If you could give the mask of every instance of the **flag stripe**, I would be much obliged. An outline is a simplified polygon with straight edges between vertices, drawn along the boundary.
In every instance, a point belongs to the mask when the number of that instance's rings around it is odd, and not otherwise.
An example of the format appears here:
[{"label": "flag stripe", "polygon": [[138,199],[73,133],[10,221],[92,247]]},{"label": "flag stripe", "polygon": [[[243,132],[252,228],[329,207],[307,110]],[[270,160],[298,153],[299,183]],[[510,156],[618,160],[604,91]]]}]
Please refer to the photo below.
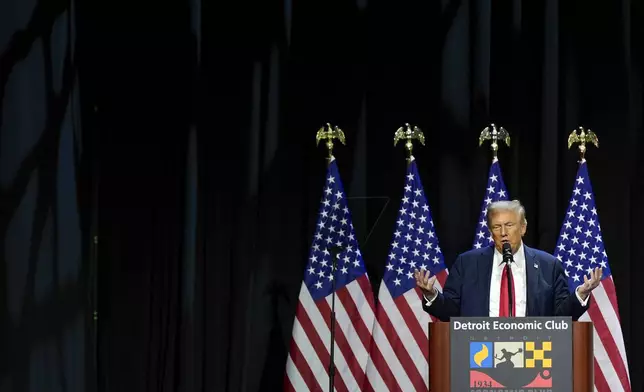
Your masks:
[{"label": "flag stripe", "polygon": [[[302,336],[301,340],[297,338],[296,342],[308,364],[311,368],[318,382],[324,389],[328,389],[328,379],[329,377],[328,368],[330,361],[330,355],[328,349],[321,339],[306,312],[297,313],[297,323],[294,324],[294,332],[298,332],[296,328],[299,326],[302,332],[296,336]],[[336,377],[335,382],[336,388],[341,391],[346,391],[348,390],[341,377]],[[340,355],[336,355],[336,365],[340,362],[344,367],[346,365]]]},{"label": "flag stripe", "polygon": [[[413,359],[405,346],[405,342],[413,341],[408,330],[406,324],[394,324],[390,317],[389,312],[395,312],[394,307],[388,307],[379,314],[378,323],[382,328],[384,335],[387,339],[387,344],[391,349],[394,355],[393,356],[387,355],[384,357],[386,362],[394,372],[394,376],[399,383],[403,383],[403,380],[408,381],[414,386],[414,390],[418,390],[424,386],[423,378]],[[385,342],[378,342],[379,347]],[[401,368],[397,368],[400,364]]]},{"label": "flag stripe", "polygon": [[[608,381],[605,374],[606,370],[608,375],[615,374],[610,366],[606,367],[609,362],[609,357],[599,336],[596,328],[594,325],[593,332],[594,360],[594,368],[595,388],[600,392],[606,391],[606,389],[602,389],[602,385],[608,385]],[[588,312],[586,312],[580,317],[578,321],[583,322],[592,322]],[[621,389],[621,385],[616,386]]]},{"label": "flag stripe", "polygon": [[605,377],[603,372],[600,367],[596,357],[594,359],[594,371],[595,391],[610,391],[610,387],[608,385]]},{"label": "flag stripe", "polygon": [[[370,343],[371,332],[365,323],[368,322],[371,328],[374,318],[373,314],[361,285],[357,284],[359,280],[367,280],[365,275],[349,285],[344,289],[337,292],[344,309],[345,313],[343,317],[346,317],[347,322],[350,322],[352,327],[351,336],[357,338],[362,345],[355,344],[351,338],[352,347],[356,346],[355,350],[360,352],[360,354],[365,354],[364,359],[366,361]],[[349,334],[346,330],[344,334]]]},{"label": "flag stripe", "polygon": [[[389,365],[393,362],[401,365],[405,371],[405,374],[399,373],[394,374],[398,381],[402,377],[411,381],[415,386],[417,390],[422,390],[427,388],[427,357],[423,358],[423,354],[417,344],[415,344],[408,326],[416,321],[414,317],[408,325],[408,319],[403,319],[397,309],[387,289],[380,291],[379,299],[383,308],[378,316],[378,322],[382,329],[396,355],[396,358],[387,356],[386,360]],[[376,340],[376,344],[380,346],[380,340]],[[428,345],[426,337],[424,341]],[[399,296],[398,300],[403,300]]]},{"label": "flag stripe", "polygon": [[[588,312],[595,328],[595,332],[598,336],[600,342],[607,354],[609,360],[613,367],[613,371],[623,386],[624,390],[628,391],[626,372],[622,361],[620,361],[620,354],[610,329],[597,303],[595,303],[590,305]],[[599,286],[595,291],[602,291]]]},{"label": "flag stripe", "polygon": [[[418,324],[418,327],[423,335],[421,339],[417,339],[417,343],[423,348],[423,352],[428,356],[428,348],[427,344],[429,335],[428,330],[428,323],[433,321],[432,320],[428,313],[423,310],[422,305],[422,292],[419,287],[406,293],[401,297],[404,297],[411,312]],[[412,322],[412,318],[411,317],[408,324],[413,325],[417,325]]]},{"label": "flag stripe", "polygon": [[[365,350],[364,361],[360,362],[362,369],[366,369],[369,358],[369,352],[371,349],[371,328],[375,322],[374,305],[373,301],[370,301],[368,296],[365,296],[365,290],[372,290],[366,275],[355,280],[355,284],[351,284],[347,286],[348,295],[352,300],[342,300],[347,304],[347,308],[350,306],[354,307],[347,313],[349,313],[356,332]],[[378,377],[374,380],[367,379],[365,370],[363,377],[362,385],[363,389],[368,389],[372,387],[371,383],[375,384],[377,390],[381,390],[383,383],[382,379]],[[373,360],[378,363],[377,367],[381,368],[384,361],[379,351],[370,353],[377,356]],[[343,291],[340,296],[346,296]]]},{"label": "flag stripe", "polygon": [[[284,382],[283,380],[284,386],[284,391],[287,392],[293,392],[296,390],[295,389],[290,381],[288,373],[285,373]],[[296,378],[296,377],[300,378],[301,382],[299,385],[300,389],[306,386],[300,376],[298,372],[292,372],[293,377]],[[290,355],[288,355],[287,358],[287,369],[292,369],[293,365]]]},{"label": "flag stripe", "polygon": [[[359,384],[363,388],[369,383],[364,370],[367,364],[371,341],[371,328],[375,319],[373,312],[373,301],[370,301],[368,296],[371,290],[367,276],[363,275],[347,286],[343,290],[339,290],[337,294],[340,301],[344,306],[339,310],[343,313],[337,318],[343,320],[343,324],[347,325],[347,329],[343,332],[350,337],[350,346],[356,355],[356,360],[362,359],[359,362],[360,377]],[[365,294],[365,290],[370,290],[366,293]]]},{"label": "flag stripe", "polygon": [[[364,371],[357,359],[361,356],[366,359],[367,352],[359,341],[354,329],[341,301],[336,301],[336,332],[335,330],[336,351],[340,348],[347,363],[348,367],[338,367],[340,376],[345,380],[348,390],[359,390],[364,379]],[[337,292],[339,293],[346,291],[346,287]]]},{"label": "flag stripe", "polygon": [[624,388],[620,382],[614,369],[611,365],[611,359],[609,353],[606,349],[601,337],[596,328],[594,330],[593,344],[594,348],[594,355],[595,359],[598,363],[602,373],[604,376],[607,384],[610,385],[613,392],[624,392]]},{"label": "flag stripe", "polygon": [[[328,379],[328,365],[330,362],[330,329],[328,329],[328,317],[321,314],[317,305],[310,296],[307,289],[300,298],[304,306],[308,310],[297,314],[297,318],[303,325],[309,339],[318,355],[320,361],[325,370]],[[338,338],[340,329],[336,327],[336,343],[334,351],[334,360],[336,367],[336,377],[334,380],[334,384],[339,391],[347,391],[348,389],[344,379],[341,374],[348,369],[348,365],[341,350],[338,349]]]},{"label": "flag stripe", "polygon": [[[607,326],[607,330],[605,331],[610,337],[609,345],[610,344],[614,345],[618,351],[623,365],[621,368],[622,370],[618,372],[621,379],[628,383],[629,376],[626,370],[628,366],[627,357],[620,324],[619,321],[616,310],[613,306],[609,296],[607,288],[612,287],[614,293],[614,287],[611,279],[604,279],[600,284],[593,292],[593,296],[597,303],[597,309],[601,314]],[[615,360],[619,360],[616,356]]]},{"label": "flag stripe", "polygon": [[[371,348],[379,348],[382,352],[387,368],[390,369],[391,379],[387,374],[382,376],[390,390],[399,391],[411,391],[415,389],[414,385],[404,369],[415,369],[407,354],[407,361],[401,361],[395,347],[399,345],[400,340],[396,334],[392,334],[393,327],[384,311],[379,311],[377,317],[377,323],[373,325],[374,333],[374,343]],[[405,351],[402,356],[408,353]]]},{"label": "flag stripe", "polygon": [[[297,314],[293,327],[293,333],[295,340],[296,350],[299,350],[300,357],[293,354],[293,360],[298,367],[305,362],[316,382],[323,388],[327,388],[328,382],[328,374],[327,369],[324,365],[324,353],[316,346],[320,345],[319,339],[313,330],[306,328],[307,323],[302,323],[301,319],[308,319],[306,312],[302,311]],[[301,357],[304,362],[299,362]],[[304,373],[302,377],[308,377]],[[309,379],[306,384],[310,384]]]},{"label": "flag stripe", "polygon": [[[392,312],[396,318],[401,315],[401,318],[394,320],[394,323],[405,323],[414,340],[417,345],[413,345],[411,341],[407,344],[408,348],[407,349],[414,358],[416,363],[418,355],[419,354],[426,359],[429,357],[428,346],[428,333],[425,332],[427,328],[422,328],[421,324],[419,324],[408,300],[408,294],[412,294],[414,298],[413,299],[416,304],[419,304],[418,297],[415,293],[415,289],[413,289],[393,300],[399,312]],[[422,372],[422,368],[418,369]],[[420,310],[422,312],[422,305]],[[414,306],[417,308],[418,311],[418,306]]]},{"label": "flag stripe", "polygon": [[[355,281],[337,292],[339,301],[336,301],[336,319],[338,323],[338,327],[336,327],[336,336],[339,336],[338,328],[341,328],[342,335],[346,340],[345,356],[348,354],[352,355],[349,364],[352,372],[355,379],[356,385],[348,382],[348,386],[351,391],[355,387],[361,386],[365,378],[365,370],[369,346],[367,342],[366,349],[356,328],[362,327],[363,333],[368,331],[361,320],[354,301],[348,290],[350,286],[360,288]],[[370,334],[364,337],[368,342]],[[362,358],[362,364],[358,361]],[[364,298],[364,294],[359,296]],[[327,302],[331,301],[328,297]]]},{"label": "flag stripe", "polygon": [[[291,345],[291,352],[289,358],[291,359],[294,366],[287,367],[287,374],[295,373],[300,374],[300,376],[306,385],[307,389],[310,390],[322,389],[322,388],[311,368],[304,357],[294,338]],[[293,381],[294,377],[288,377]],[[294,385],[302,385],[298,383]]]},{"label": "flag stripe", "polygon": [[[378,371],[368,375],[367,380],[364,385],[365,389],[374,388],[379,391],[386,387],[383,379],[379,374],[384,373],[393,377],[390,372],[382,355],[378,347],[374,343],[372,346],[371,334],[367,335],[359,331],[360,336],[370,351],[369,363],[373,363]],[[365,299],[360,306],[360,312],[362,316],[362,324],[366,323],[372,327],[375,320],[374,307],[374,302]],[[360,286],[348,285],[348,291],[354,299],[360,297],[364,290],[371,290],[367,276],[356,279],[356,281]]]},{"label": "flag stripe", "polygon": [[[613,309],[614,316],[616,319],[618,324],[620,323],[619,308],[616,299],[617,298],[614,283],[611,275],[609,278],[602,280],[602,284],[606,294],[608,300],[611,304]],[[623,357],[625,360],[626,356],[624,352]],[[621,329],[620,332],[621,334]]]},{"label": "flag stripe", "polygon": [[[368,279],[365,274],[365,279],[359,279],[361,278],[356,279],[363,293],[372,293],[372,288]],[[369,299],[367,296],[368,300],[366,302],[369,306],[372,312],[367,314],[370,318],[369,321],[374,321],[376,310],[374,301]],[[372,323],[370,322],[366,324],[372,326]]]},{"label": "flag stripe", "polygon": [[[364,388],[365,389],[361,392],[372,392],[385,390],[382,387],[378,389],[374,389],[369,382],[366,382]],[[384,388],[384,383],[383,386]]]},{"label": "flag stripe", "polygon": [[[387,316],[388,322],[383,326],[386,334],[392,342],[398,357],[404,365],[408,375],[417,389],[421,380],[427,387],[427,382],[423,376],[426,366],[428,355],[427,350],[423,351],[420,347],[427,347],[428,340],[419,329],[414,317],[412,316],[404,296],[393,299],[387,289],[380,292],[379,299]],[[414,336],[414,328],[420,333],[420,337]],[[417,338],[424,339],[419,345]],[[411,362],[413,369],[408,367]]]},{"label": "flag stripe", "polygon": [[[336,317],[335,340],[336,345],[334,354],[339,361],[337,370],[341,370],[340,374],[345,381],[348,389],[364,377],[355,356],[342,328],[338,323],[337,315],[338,310],[341,306],[340,302],[336,296]],[[331,315],[331,310],[329,305],[326,301],[316,302],[316,304],[324,321],[329,329],[329,340],[330,338],[330,331],[331,325],[330,321]],[[339,290],[344,290],[344,288]]]},{"label": "flag stripe", "polygon": [[299,350],[295,344],[294,340],[292,340],[292,348],[291,352],[295,355],[295,362],[291,354],[288,355],[286,371],[286,383],[288,391],[303,390],[303,389],[314,390],[321,390],[321,389],[310,369],[307,365]]},{"label": "flag stripe", "polygon": [[[367,367],[367,378],[369,381],[369,386],[374,388],[375,391],[392,390],[400,390],[400,389],[391,370],[386,362],[378,344],[376,344],[377,340],[374,339],[374,344],[371,345],[369,361]],[[374,334],[379,333],[383,333],[377,323],[374,327]]]}]

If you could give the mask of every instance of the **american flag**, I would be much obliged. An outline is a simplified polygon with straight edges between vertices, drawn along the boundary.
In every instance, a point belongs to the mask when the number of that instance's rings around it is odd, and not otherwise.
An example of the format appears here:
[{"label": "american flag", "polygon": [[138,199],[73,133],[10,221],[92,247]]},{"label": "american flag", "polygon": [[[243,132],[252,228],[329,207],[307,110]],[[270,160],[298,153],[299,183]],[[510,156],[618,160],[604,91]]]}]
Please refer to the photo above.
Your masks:
[{"label": "american flag", "polygon": [[[374,302],[373,293],[357,241],[336,162],[334,158],[329,164],[317,219],[317,224],[301,288],[292,331],[292,337],[286,366],[284,387],[285,391],[327,391],[329,387],[330,334],[332,280],[336,286],[335,308],[336,318],[334,354],[335,372],[334,382],[335,390],[340,392],[364,390],[365,374],[371,340],[371,333],[374,320]],[[337,269],[332,271],[332,254],[337,254]]]},{"label": "american flag", "polygon": [[486,217],[487,207],[493,202],[510,199],[504,183],[498,158],[495,157],[490,167],[489,172],[485,196],[482,205],[481,212],[479,217],[477,231],[474,239],[473,248],[478,249],[485,246],[490,246],[494,244],[492,236],[487,227],[487,221]]},{"label": "american flag", "polygon": [[600,392],[611,391],[631,391],[630,380],[616,294],[615,287],[602,237],[598,213],[595,202],[586,162],[583,159],[579,166],[572,195],[567,210],[555,251],[555,257],[563,263],[571,292],[584,282],[584,275],[588,275],[596,267],[603,267],[603,275],[600,285],[592,291],[589,310],[581,317],[579,321],[591,321],[594,326],[594,364],[595,390]]},{"label": "american flag", "polygon": [[377,391],[428,391],[428,324],[432,318],[422,309],[422,292],[415,286],[414,269],[431,271],[432,275],[437,275],[437,288],[441,291],[448,274],[428,204],[418,172],[415,160],[408,165],[403,195],[387,260],[386,268],[379,291],[379,301],[373,333],[373,341],[367,373],[371,388]]}]

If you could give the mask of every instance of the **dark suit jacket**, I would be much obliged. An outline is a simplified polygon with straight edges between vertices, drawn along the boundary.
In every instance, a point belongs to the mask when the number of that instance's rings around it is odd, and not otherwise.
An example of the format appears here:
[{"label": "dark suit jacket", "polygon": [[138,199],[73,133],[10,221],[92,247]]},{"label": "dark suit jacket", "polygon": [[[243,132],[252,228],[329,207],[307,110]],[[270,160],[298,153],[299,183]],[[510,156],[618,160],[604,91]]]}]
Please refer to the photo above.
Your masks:
[{"label": "dark suit jacket", "polygon": [[[450,317],[489,317],[489,301],[492,266],[494,255],[494,246],[472,250],[460,255],[450,269],[443,292],[427,308],[425,299],[421,300],[425,311],[443,321],[449,321]],[[545,252],[531,248],[523,244],[525,254],[527,289],[527,299],[526,316],[538,317],[543,316],[571,316],[575,322],[587,309],[590,304],[590,297],[585,307],[582,306],[574,292],[570,292],[567,278],[562,265],[555,257]]]}]

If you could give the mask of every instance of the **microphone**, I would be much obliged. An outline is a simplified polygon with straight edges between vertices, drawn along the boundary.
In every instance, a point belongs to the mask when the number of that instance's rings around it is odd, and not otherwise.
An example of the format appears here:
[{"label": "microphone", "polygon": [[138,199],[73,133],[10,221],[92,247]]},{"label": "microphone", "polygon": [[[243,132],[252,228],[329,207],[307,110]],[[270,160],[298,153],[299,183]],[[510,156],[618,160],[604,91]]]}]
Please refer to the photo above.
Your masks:
[{"label": "microphone", "polygon": [[509,265],[510,263],[514,262],[513,257],[511,246],[509,242],[504,242],[502,246],[503,262],[504,262]]},{"label": "microphone", "polygon": [[511,246],[509,242],[505,242],[502,247],[503,251],[503,261],[506,265],[507,268],[504,269],[504,272],[507,276],[508,285],[507,287],[508,293],[509,311],[510,317],[514,317],[514,309],[513,304],[514,300],[513,289],[513,281],[510,268],[512,262],[514,262],[513,257]]}]

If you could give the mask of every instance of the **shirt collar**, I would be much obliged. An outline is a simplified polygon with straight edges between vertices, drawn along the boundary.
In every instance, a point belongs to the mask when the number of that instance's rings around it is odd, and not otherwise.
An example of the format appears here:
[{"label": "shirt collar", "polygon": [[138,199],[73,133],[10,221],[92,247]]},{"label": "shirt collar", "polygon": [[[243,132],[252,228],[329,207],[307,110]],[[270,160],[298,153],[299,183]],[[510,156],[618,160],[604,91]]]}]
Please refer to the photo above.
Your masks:
[{"label": "shirt collar", "polygon": [[[518,268],[522,268],[525,263],[525,256],[523,243],[521,242],[519,247],[517,251],[513,256],[514,262]],[[503,263],[503,257],[502,253],[498,251],[499,250],[494,246],[494,260],[496,265],[499,265]]]}]

